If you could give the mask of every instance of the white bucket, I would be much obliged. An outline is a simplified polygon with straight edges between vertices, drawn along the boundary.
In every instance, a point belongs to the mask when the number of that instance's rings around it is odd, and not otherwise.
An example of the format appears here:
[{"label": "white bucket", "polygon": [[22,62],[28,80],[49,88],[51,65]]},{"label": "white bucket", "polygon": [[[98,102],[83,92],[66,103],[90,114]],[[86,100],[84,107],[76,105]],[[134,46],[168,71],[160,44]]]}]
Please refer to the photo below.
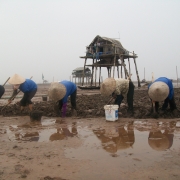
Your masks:
[{"label": "white bucket", "polygon": [[105,112],[105,114],[106,120],[111,121],[116,121],[118,118],[118,105],[106,105],[104,106]]}]

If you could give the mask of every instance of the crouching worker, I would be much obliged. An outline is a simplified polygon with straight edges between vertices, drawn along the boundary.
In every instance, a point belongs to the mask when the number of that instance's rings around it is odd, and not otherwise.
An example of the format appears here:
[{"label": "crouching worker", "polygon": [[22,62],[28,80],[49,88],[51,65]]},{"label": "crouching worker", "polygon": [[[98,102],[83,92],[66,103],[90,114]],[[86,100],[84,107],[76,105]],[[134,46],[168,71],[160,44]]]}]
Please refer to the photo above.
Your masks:
[{"label": "crouching worker", "polygon": [[5,88],[4,87],[0,85],[0,99],[2,97],[5,91]]},{"label": "crouching worker", "polygon": [[76,108],[76,100],[77,88],[75,84],[73,82],[64,80],[65,81],[51,83],[48,94],[49,94],[49,98],[55,102],[55,107],[57,104],[58,108],[58,111],[59,109],[61,113],[62,111],[62,117],[66,117],[67,105],[68,97],[70,96],[71,105],[72,115],[75,116],[77,115]]},{"label": "crouching worker", "polygon": [[125,96],[126,97],[127,97],[128,108],[127,112],[132,115],[133,113],[133,105],[134,87],[135,87],[133,83],[130,79],[124,79],[120,78],[116,79],[112,78],[108,78],[104,80],[104,81],[101,85],[100,90],[101,94],[107,96],[112,95],[112,98],[116,100],[115,101],[114,103],[118,105],[120,109],[120,107],[121,103]]},{"label": "crouching worker", "polygon": [[37,85],[34,81],[30,79],[26,79],[17,74],[14,74],[9,80],[8,82],[13,85],[13,91],[12,95],[8,101],[10,104],[14,99],[15,97],[18,93],[19,92],[18,89],[24,93],[23,97],[20,101],[21,111],[23,111],[25,107],[26,106],[28,105],[29,106],[29,110],[32,111],[33,107],[33,105],[31,99],[33,98],[37,91]]},{"label": "crouching worker", "polygon": [[152,83],[148,86],[148,93],[151,100],[152,105],[151,112],[152,113],[157,114],[158,112],[159,106],[159,102],[164,101],[164,102],[161,109],[161,113],[162,113],[167,109],[168,105],[170,106],[170,110],[173,111],[176,109],[176,104],[174,98],[174,92],[173,85],[171,80],[165,77],[161,77],[157,79]]}]

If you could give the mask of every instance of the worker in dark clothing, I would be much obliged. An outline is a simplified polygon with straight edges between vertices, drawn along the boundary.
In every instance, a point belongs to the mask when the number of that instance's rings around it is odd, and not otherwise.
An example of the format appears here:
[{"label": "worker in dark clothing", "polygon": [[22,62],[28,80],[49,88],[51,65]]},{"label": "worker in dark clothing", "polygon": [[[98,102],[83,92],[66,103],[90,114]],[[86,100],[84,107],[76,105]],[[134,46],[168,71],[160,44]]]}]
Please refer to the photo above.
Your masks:
[{"label": "worker in dark clothing", "polygon": [[51,100],[55,101],[58,106],[59,110],[62,111],[62,117],[66,117],[67,103],[69,95],[70,97],[71,105],[72,115],[75,116],[77,115],[76,108],[76,99],[77,89],[76,85],[73,82],[65,80],[64,81],[51,83],[51,85],[49,89],[49,96]]},{"label": "worker in dark clothing", "polygon": [[117,104],[120,108],[121,103],[125,96],[126,97],[127,97],[128,108],[127,112],[133,114],[133,104],[134,90],[134,86],[133,82],[129,79],[124,79],[120,78],[116,79],[112,78],[107,78],[101,85],[100,91],[102,92],[100,93],[107,96],[112,94],[112,96],[115,100],[114,104]]},{"label": "worker in dark clothing", "polygon": [[8,82],[13,85],[13,91],[12,95],[9,99],[9,104],[13,99],[13,97],[17,95],[18,91],[18,89],[24,93],[23,98],[20,100],[21,112],[25,107],[27,105],[29,106],[29,110],[32,111],[33,105],[32,101],[30,100],[33,98],[37,91],[37,85],[34,81],[30,79],[26,79],[17,74],[14,74],[9,80]]},{"label": "worker in dark clothing", "polygon": [[173,111],[176,109],[176,104],[174,98],[174,92],[173,85],[171,80],[165,77],[161,77],[157,79],[152,83],[148,86],[148,93],[151,100],[152,106],[152,107],[151,111],[155,110],[155,113],[158,113],[159,106],[159,102],[164,101],[163,106],[162,104],[161,112],[163,112],[167,109],[168,105],[170,106],[170,110]]}]

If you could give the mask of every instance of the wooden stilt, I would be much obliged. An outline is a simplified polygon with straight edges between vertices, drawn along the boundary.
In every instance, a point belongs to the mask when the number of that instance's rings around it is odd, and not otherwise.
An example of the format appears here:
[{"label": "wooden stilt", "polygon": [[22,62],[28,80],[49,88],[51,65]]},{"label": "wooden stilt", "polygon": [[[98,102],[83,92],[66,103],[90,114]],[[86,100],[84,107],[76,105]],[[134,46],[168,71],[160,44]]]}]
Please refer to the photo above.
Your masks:
[{"label": "wooden stilt", "polygon": [[87,58],[85,58],[84,67],[83,71],[83,75],[82,86],[84,85],[84,82],[85,70]]},{"label": "wooden stilt", "polygon": [[92,72],[91,83],[91,87],[93,85],[93,81],[94,71],[94,58],[93,60]]},{"label": "wooden stilt", "polygon": [[123,78],[122,68],[122,64],[121,67],[121,78]]},{"label": "wooden stilt", "polygon": [[111,68],[107,67],[108,75],[108,79],[110,76],[109,71],[110,73],[110,69]]},{"label": "wooden stilt", "polygon": [[113,49],[115,50],[114,53],[114,60],[113,73],[113,79],[115,74],[115,69],[116,57],[116,47]]},{"label": "wooden stilt", "polygon": [[129,74],[131,77],[131,70],[129,58],[128,58],[129,70]]},{"label": "wooden stilt", "polygon": [[117,73],[119,79],[119,66],[117,66]]},{"label": "wooden stilt", "polygon": [[99,67],[99,85],[100,87],[101,79],[101,67]]},{"label": "wooden stilt", "polygon": [[127,79],[126,71],[124,67],[124,71],[125,79]]},{"label": "wooden stilt", "polygon": [[[136,63],[136,59],[134,58],[133,57],[134,61],[136,72],[138,83],[138,87],[142,87],[141,86],[139,77]],[[133,50],[133,54],[134,56],[134,52]]]},{"label": "wooden stilt", "polygon": [[97,58],[96,60],[95,73],[95,85],[96,87],[96,83],[97,73]]},{"label": "wooden stilt", "polygon": [[121,63],[124,68],[125,77],[126,79],[128,75],[129,77],[128,70],[127,72],[126,66],[124,62],[124,58],[120,56],[121,60]]}]

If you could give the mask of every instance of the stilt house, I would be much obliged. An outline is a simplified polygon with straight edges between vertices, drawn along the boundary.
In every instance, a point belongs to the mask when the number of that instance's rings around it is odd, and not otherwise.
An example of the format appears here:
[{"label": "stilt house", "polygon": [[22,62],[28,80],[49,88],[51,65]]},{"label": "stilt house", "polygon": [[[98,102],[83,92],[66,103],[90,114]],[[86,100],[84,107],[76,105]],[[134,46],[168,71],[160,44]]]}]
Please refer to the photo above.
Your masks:
[{"label": "stilt house", "polygon": [[75,83],[81,83],[82,82],[82,78],[86,78],[86,85],[88,81],[89,82],[90,77],[91,79],[92,73],[91,75],[91,70],[87,67],[83,68],[85,67],[79,67],[75,69],[72,71],[72,82],[74,78],[75,79]]},{"label": "stilt house", "polygon": [[[82,82],[82,87],[84,84],[85,71],[86,67],[92,67],[91,82],[90,86],[94,87],[100,86],[101,78],[101,68],[106,66],[108,74],[108,77],[114,77],[115,75],[115,67],[117,70],[117,74],[118,78],[123,78],[123,74],[125,79],[131,76],[131,72],[130,59],[133,59],[135,66],[136,74],[138,83],[138,87],[140,87],[140,81],[139,77],[136,63],[136,59],[138,56],[133,52],[131,52],[125,49],[119,41],[115,39],[104,37],[102,37],[98,35],[94,39],[86,48],[86,55],[79,58],[83,58],[85,60],[84,63],[83,77]],[[98,68],[99,70],[99,83],[95,82],[98,76]],[[87,59],[91,59],[92,64],[87,64]],[[127,66],[126,64],[128,64],[128,68]],[[126,62],[124,61],[127,60]]]}]

